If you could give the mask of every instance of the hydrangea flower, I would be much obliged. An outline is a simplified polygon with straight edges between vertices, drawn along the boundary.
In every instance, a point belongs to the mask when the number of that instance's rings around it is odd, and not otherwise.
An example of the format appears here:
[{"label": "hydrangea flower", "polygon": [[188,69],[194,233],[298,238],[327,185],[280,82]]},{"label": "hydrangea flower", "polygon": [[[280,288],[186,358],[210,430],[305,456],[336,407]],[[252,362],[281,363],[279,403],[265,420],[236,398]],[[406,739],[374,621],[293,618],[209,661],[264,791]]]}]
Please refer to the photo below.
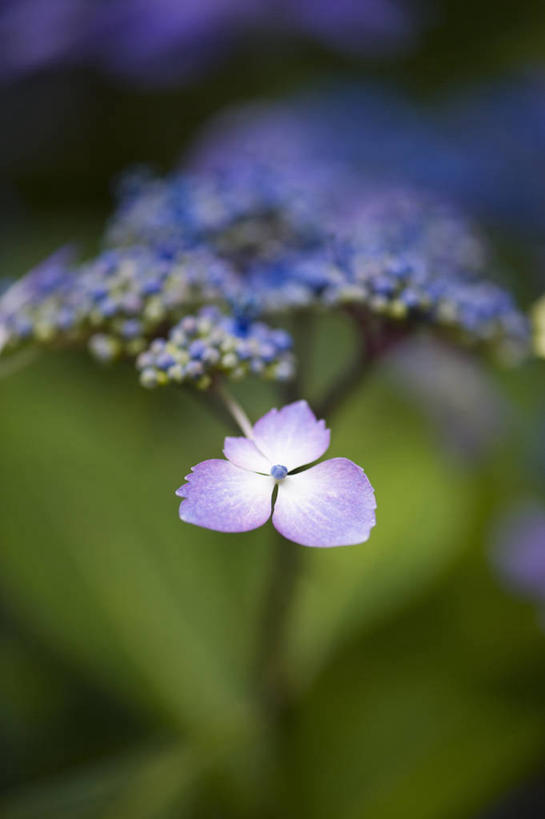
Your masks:
[{"label": "hydrangea flower", "polygon": [[358,544],[367,540],[374,525],[376,505],[374,491],[362,468],[344,457],[333,458],[300,471],[302,467],[319,459],[329,447],[330,433],[323,420],[317,420],[306,401],[301,400],[278,409],[271,409],[248,430],[248,437],[226,437],[224,445],[225,459],[211,459],[197,464],[176,493],[182,500],[179,510],[180,520],[206,528],[223,532],[246,532],[262,526],[272,516],[273,526],[286,538],[304,546],[327,547]]}]

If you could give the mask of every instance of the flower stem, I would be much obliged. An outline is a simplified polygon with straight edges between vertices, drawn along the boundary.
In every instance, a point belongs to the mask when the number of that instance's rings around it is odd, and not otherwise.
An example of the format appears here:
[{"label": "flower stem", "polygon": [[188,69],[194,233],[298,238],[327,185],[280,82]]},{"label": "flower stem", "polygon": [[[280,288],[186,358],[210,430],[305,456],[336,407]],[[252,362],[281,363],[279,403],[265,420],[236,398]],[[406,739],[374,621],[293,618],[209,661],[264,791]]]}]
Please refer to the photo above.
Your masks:
[{"label": "flower stem", "polygon": [[[304,553],[303,547],[288,542],[273,529],[273,551],[260,624],[256,661],[256,679],[264,711],[270,723],[278,725],[284,715],[288,712],[291,694],[285,661],[285,643],[290,619],[292,615],[299,578],[303,567]],[[372,372],[375,365],[388,350],[405,336],[405,330],[399,331],[369,319],[367,315],[353,315],[358,333],[358,343],[354,357],[340,374],[329,386],[314,407],[318,418],[326,418],[343,405],[353,392]],[[288,403],[300,397],[301,381],[284,385],[282,396],[284,402]],[[299,368],[304,376],[307,371],[308,363],[300,355]]]},{"label": "flower stem", "polygon": [[316,403],[314,407],[317,417],[328,419],[352,394],[375,367],[385,354],[406,337],[407,331],[404,326],[398,326],[378,320],[365,311],[350,311],[358,333],[356,351],[352,359],[338,377],[333,380],[321,398]]},{"label": "flower stem", "polygon": [[274,723],[282,714],[289,702],[289,688],[284,660],[285,640],[295,597],[297,583],[302,565],[303,548],[284,539],[276,530],[272,528],[272,552],[258,636],[255,671],[257,687],[264,712],[269,722]]},{"label": "flower stem", "polygon": [[[275,529],[271,527],[272,550],[257,638],[255,665],[255,680],[264,713],[269,724],[277,726],[289,703],[290,694],[285,665],[285,646],[287,629],[295,598],[297,583],[302,567],[303,547],[292,543],[281,536]],[[299,381],[292,381],[280,386],[282,401],[286,403],[294,402],[299,396]]]},{"label": "flower stem", "polygon": [[373,358],[369,356],[367,348],[363,345],[357,352],[351,362],[329,386],[315,406],[316,416],[320,419],[328,419],[346,400],[359,385],[362,381],[364,376],[370,371],[373,363]]},{"label": "flower stem", "polygon": [[219,397],[230,414],[245,436],[251,439],[253,435],[252,425],[249,419],[241,405],[236,400],[228,391],[224,385],[216,382],[213,389],[215,393]]}]

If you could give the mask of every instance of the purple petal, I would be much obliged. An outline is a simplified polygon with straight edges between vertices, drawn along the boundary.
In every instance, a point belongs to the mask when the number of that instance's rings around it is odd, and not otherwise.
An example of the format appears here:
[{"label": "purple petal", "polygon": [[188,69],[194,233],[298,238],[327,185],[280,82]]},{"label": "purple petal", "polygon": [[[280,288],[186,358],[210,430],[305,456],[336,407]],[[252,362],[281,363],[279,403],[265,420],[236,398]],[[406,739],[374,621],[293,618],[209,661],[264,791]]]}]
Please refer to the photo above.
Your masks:
[{"label": "purple petal", "polygon": [[262,473],[269,475],[272,465],[265,456],[261,453],[250,439],[243,437],[226,437],[223,451],[226,458],[235,465],[244,469]]},{"label": "purple petal", "polygon": [[243,532],[257,528],[265,523],[270,516],[272,491],[274,486],[274,479],[269,476],[263,476],[240,468],[225,460],[212,459],[197,464],[186,478],[187,482],[175,492],[184,499],[180,505],[179,514],[183,521],[218,531],[227,532]]},{"label": "purple petal", "polygon": [[361,467],[346,458],[333,458],[295,475],[290,475],[280,484],[272,519],[275,527],[283,536],[304,546],[327,547],[358,544],[367,540],[374,525],[376,503],[373,489]]},{"label": "purple petal", "polygon": [[273,409],[255,423],[253,430],[255,444],[271,463],[284,465],[290,471],[298,467],[315,461],[327,450],[330,440],[330,433],[323,420],[318,421],[306,401],[302,400],[283,407],[281,410]]}]

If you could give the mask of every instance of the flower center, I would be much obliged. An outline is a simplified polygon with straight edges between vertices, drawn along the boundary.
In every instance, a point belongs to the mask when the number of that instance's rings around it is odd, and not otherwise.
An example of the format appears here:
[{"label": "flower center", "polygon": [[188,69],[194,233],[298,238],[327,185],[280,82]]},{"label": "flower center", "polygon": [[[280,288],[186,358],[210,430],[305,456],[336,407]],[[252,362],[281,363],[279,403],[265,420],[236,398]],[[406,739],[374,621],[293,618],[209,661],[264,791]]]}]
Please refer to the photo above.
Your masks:
[{"label": "flower center", "polygon": [[286,466],[278,464],[272,466],[270,473],[276,481],[280,481],[284,479],[288,474],[288,470]]}]

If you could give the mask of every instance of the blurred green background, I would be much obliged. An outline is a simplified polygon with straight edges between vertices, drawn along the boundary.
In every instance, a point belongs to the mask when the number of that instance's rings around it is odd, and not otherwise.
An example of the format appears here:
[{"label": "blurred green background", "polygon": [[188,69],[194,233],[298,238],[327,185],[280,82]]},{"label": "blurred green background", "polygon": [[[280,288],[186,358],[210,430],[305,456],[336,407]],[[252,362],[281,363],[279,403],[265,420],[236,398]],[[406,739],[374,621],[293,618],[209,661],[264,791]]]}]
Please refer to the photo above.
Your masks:
[{"label": "blurred green background", "polygon": [[[504,590],[490,566],[491,531],[498,515],[516,498],[543,497],[543,366],[537,363],[489,376],[497,400],[508,408],[500,434],[479,458],[467,460],[445,445],[443,432],[415,402],[393,367],[380,369],[332,421],[332,455],[346,455],[364,466],[377,491],[379,525],[364,548],[302,551],[302,570],[288,630],[286,669],[297,696],[278,736],[260,721],[252,688],[252,668],[273,536],[269,527],[243,536],[218,534],[180,524],[174,492],[192,464],[219,453],[226,430],[189,394],[145,393],[130,367],[100,368],[81,353],[42,356],[1,382],[0,645],[1,816],[7,819],[226,817],[347,817],[437,819],[545,815],[545,640],[535,607]],[[452,3],[437,3],[435,21],[411,53],[384,61],[353,62],[309,45],[256,53],[250,43],[224,66],[185,86],[142,91],[85,71],[53,72],[1,89],[5,122],[0,145],[3,212],[0,242],[1,275],[19,275],[61,244],[74,238],[91,250],[109,208],[109,181],[130,162],[148,160],[169,168],[209,116],[225,105],[256,96],[275,96],[328,75],[387,78],[420,95],[440,97],[444,90],[543,59],[545,14],[540,4]],[[340,318],[321,322],[310,380],[314,391],[340,364],[350,344],[349,330]],[[244,383],[235,391],[254,419],[279,400],[270,387]]]}]

